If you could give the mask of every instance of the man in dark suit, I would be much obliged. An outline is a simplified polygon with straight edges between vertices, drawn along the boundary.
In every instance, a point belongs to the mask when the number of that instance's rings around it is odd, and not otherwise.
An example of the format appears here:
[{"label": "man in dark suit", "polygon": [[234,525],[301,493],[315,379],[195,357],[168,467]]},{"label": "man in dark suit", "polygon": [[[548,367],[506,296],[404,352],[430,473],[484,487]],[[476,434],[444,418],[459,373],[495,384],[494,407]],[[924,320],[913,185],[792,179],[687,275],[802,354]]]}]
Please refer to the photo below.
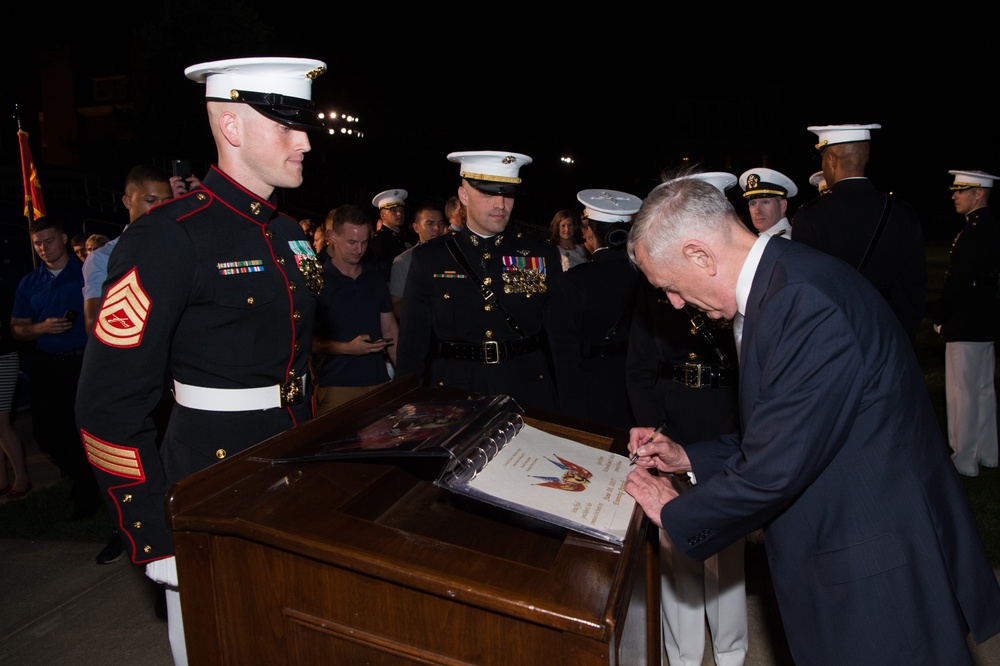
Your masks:
[{"label": "man in dark suit", "polygon": [[[664,293],[641,278],[630,334],[627,361],[627,392],[636,422],[643,425],[662,423],[664,435],[679,443],[696,442],[738,429],[737,354],[730,320],[705,318],[693,308],[674,309]],[[663,648],[668,666],[702,663],[707,642],[715,662],[723,666],[743,665],[748,650],[747,611],[744,567],[745,555],[744,542],[742,538],[701,562],[679,551],[664,532],[660,532],[660,598]],[[724,192],[738,183],[737,177],[725,171],[694,174]]]},{"label": "man in dark suit", "polygon": [[[809,126],[819,139],[816,148],[821,151],[823,174],[830,188],[829,193],[801,206],[795,213],[793,223],[794,239],[842,259],[853,266],[863,268],[862,272],[886,299],[909,336],[911,344],[915,343],[917,329],[924,314],[927,282],[924,237],[919,218],[908,203],[878,191],[864,173],[870,154],[870,130],[881,128],[876,124],[864,125]],[[879,230],[883,214],[887,216],[884,226]],[[870,259],[863,262],[870,249]]]},{"label": "man in dark suit", "polygon": [[[742,432],[684,446],[654,432],[648,427],[632,429],[629,448],[640,456],[625,485],[652,521],[666,531],[675,545],[694,558],[706,558],[753,530],[762,527],[773,583],[790,649],[796,664],[971,664],[966,635],[981,643],[1000,631],[1000,589],[940,431],[917,360],[902,330],[869,282],[849,266],[799,242],[752,234],[717,188],[694,178],[661,184],[647,198],[635,218],[629,244],[629,255],[654,286],[664,289],[675,308],[690,304],[713,318],[734,318],[734,329],[741,331],[739,400]],[[679,495],[665,475],[691,471],[695,486]]]}]

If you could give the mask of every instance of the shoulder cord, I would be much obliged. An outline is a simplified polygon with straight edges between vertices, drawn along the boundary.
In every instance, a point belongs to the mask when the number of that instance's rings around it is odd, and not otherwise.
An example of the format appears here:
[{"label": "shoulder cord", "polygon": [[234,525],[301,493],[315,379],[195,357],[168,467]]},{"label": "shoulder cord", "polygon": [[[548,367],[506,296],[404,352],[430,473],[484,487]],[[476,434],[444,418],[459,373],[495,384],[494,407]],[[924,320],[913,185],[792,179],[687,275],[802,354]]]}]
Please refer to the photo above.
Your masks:
[{"label": "shoulder cord", "polygon": [[447,239],[446,243],[450,252],[455,259],[467,273],[469,277],[477,286],[486,303],[492,307],[497,309],[505,318],[507,324],[513,332],[522,338],[526,337],[523,330],[515,319],[511,317],[496,298],[495,294],[482,281],[478,275],[476,275],[471,266],[459,247],[454,234]]},{"label": "shoulder cord", "polygon": [[685,305],[685,311],[689,316],[693,327],[713,348],[723,367],[728,368],[732,367],[729,359],[725,353],[718,344],[713,334],[709,331],[703,316],[689,305]]}]

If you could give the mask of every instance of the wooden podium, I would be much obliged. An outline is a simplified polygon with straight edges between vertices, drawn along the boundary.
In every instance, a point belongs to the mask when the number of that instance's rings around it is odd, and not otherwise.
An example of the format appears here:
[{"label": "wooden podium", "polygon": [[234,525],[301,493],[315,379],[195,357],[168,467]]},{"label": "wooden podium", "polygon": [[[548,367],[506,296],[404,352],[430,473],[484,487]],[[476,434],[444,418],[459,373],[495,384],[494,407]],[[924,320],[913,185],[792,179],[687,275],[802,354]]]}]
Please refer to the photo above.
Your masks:
[{"label": "wooden podium", "polygon": [[[637,505],[624,546],[616,546],[442,490],[432,484],[441,459],[391,464],[367,461],[273,464],[269,460],[356,433],[360,414],[385,404],[394,407],[413,401],[468,398],[468,392],[420,388],[408,376],[179,482],[168,494],[167,512],[175,543],[188,654],[191,665],[308,664],[441,665],[621,665],[660,664],[658,582],[654,539],[647,538],[643,512]],[[525,421],[540,429],[624,453],[628,433],[584,431],[549,413],[546,419],[527,411]]]}]

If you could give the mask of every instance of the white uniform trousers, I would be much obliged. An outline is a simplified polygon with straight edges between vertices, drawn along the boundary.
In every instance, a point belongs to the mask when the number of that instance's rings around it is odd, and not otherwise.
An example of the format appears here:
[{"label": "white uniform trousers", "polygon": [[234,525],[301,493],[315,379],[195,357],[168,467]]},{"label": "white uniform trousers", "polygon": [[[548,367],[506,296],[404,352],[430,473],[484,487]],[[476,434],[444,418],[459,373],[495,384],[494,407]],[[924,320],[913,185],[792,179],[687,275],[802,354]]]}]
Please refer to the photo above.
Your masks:
[{"label": "white uniform trousers", "polygon": [[958,341],[945,343],[945,382],[948,438],[953,451],[952,460],[959,473],[968,476],[977,476],[979,463],[990,468],[998,466],[997,404],[994,380],[995,370],[995,351],[993,342]]},{"label": "white uniform trousers", "polygon": [[155,582],[162,583],[166,586],[165,593],[167,610],[168,632],[168,637],[175,666],[187,666],[188,662],[186,648],[175,557],[166,558],[149,563],[146,567],[146,576]]},{"label": "white uniform trousers", "polygon": [[706,643],[705,624],[707,619],[714,656],[716,666],[743,666],[748,649],[747,612],[744,570],[744,552],[745,540],[741,539],[703,562],[692,559],[674,547],[666,532],[660,530],[661,612],[663,636],[663,663],[672,666],[701,666]]}]

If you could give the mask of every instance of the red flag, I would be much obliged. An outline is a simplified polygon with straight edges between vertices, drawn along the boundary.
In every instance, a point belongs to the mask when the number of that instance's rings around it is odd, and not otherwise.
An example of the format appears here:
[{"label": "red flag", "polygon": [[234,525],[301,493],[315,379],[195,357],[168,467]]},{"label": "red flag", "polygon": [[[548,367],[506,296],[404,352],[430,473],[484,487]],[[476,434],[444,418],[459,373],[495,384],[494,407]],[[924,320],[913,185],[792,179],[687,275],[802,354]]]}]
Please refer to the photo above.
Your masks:
[{"label": "red flag", "polygon": [[21,157],[23,184],[25,201],[24,214],[30,221],[46,216],[41,186],[28,142],[28,133],[18,129],[18,137]]}]

